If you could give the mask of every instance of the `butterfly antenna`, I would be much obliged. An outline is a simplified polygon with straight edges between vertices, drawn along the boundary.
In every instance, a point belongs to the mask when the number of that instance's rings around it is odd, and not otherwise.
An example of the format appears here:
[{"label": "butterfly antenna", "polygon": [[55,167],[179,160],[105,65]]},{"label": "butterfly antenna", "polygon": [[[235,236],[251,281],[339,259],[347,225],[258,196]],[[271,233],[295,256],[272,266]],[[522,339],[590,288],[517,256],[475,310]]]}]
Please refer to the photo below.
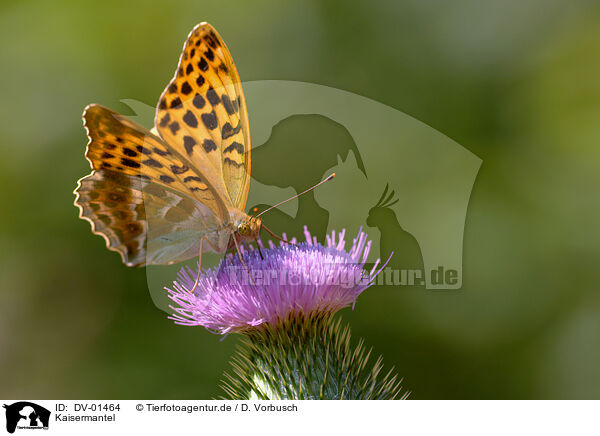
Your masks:
[{"label": "butterfly antenna", "polygon": [[248,212],[249,218],[250,216],[250,221],[254,220],[256,219],[256,215],[258,212],[258,207],[254,207],[251,211]]},{"label": "butterfly antenna", "polygon": [[289,241],[276,234],[273,232],[263,224],[261,227],[263,229],[268,232],[271,236],[277,239],[290,245],[296,246],[298,245],[294,243]]},{"label": "butterfly antenna", "polygon": [[259,217],[265,213],[281,205],[313,190],[323,184],[331,180],[335,177],[335,173],[333,173],[330,175],[325,179],[308,189],[283,201],[275,205],[270,207],[264,211],[256,215],[255,218]]}]

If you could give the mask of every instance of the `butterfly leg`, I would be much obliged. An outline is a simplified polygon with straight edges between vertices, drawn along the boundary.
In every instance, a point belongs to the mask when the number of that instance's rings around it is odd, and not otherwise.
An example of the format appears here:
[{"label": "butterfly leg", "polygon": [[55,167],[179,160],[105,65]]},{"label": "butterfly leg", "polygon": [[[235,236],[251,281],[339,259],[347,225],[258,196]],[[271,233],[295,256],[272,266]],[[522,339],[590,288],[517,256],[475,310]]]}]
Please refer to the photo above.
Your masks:
[{"label": "butterfly leg", "polygon": [[261,249],[260,245],[258,241],[258,239],[257,237],[256,243],[258,250],[261,260],[265,260],[264,259]]},{"label": "butterfly leg", "polygon": [[247,271],[250,278],[250,279],[254,285],[256,285],[249,269],[243,259],[237,239],[235,234],[231,236],[234,242],[239,258],[241,262],[244,266]]},{"label": "butterfly leg", "polygon": [[198,274],[193,287],[190,293],[194,293],[199,283],[201,275],[201,267],[202,263],[203,245],[204,239],[203,237],[200,241],[199,255],[198,258]]}]

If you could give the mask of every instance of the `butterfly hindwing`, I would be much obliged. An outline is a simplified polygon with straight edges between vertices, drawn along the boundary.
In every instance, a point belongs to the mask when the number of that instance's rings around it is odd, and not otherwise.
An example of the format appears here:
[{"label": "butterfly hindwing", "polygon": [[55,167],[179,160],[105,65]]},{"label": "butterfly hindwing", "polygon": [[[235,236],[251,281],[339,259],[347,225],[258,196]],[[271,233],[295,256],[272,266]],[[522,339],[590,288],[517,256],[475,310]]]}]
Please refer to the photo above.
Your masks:
[{"label": "butterfly hindwing", "polygon": [[103,236],[109,249],[120,253],[124,263],[129,266],[139,266],[145,264],[145,242],[147,227],[146,217],[141,192],[133,187],[140,182],[133,177],[123,174],[108,170],[99,170],[80,180],[76,192],[77,198],[74,204],[80,208],[80,217],[86,219],[91,223],[93,233]]},{"label": "butterfly hindwing", "polygon": [[219,233],[214,230],[219,227],[211,211],[191,198],[166,189],[154,183],[141,180],[133,176],[108,170],[99,170],[79,181],[76,204],[80,209],[80,216],[90,222],[94,233],[103,236],[109,249],[120,253],[124,263],[129,266],[139,266],[149,264],[168,264],[188,259],[197,255],[199,251],[199,241],[203,238],[211,242],[207,248],[217,245],[223,246],[223,241],[218,240]]},{"label": "butterfly hindwing", "polygon": [[155,125],[161,137],[168,143],[175,147],[192,162],[195,167],[203,169],[210,183],[218,189],[225,192],[230,204],[237,209],[244,209],[248,194],[251,166],[250,140],[246,105],[238,73],[227,47],[213,27],[206,23],[201,23],[193,29],[186,40],[175,76],[167,86],[160,98],[156,114]]}]

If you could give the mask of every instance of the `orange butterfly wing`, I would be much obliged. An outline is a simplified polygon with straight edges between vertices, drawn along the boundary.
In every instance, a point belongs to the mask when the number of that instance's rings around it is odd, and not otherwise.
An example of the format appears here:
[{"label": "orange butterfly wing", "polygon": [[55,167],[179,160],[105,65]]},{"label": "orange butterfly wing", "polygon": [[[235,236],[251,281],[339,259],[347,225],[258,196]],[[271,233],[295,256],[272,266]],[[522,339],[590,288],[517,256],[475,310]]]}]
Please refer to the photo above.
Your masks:
[{"label": "orange butterfly wing", "polygon": [[207,23],[201,23],[191,31],[185,43],[174,78],[169,83],[160,98],[155,119],[155,126],[162,138],[170,144],[178,144],[182,153],[198,168],[203,169],[211,184],[227,193],[233,207],[240,210],[245,208],[250,183],[251,161],[250,138],[246,105],[238,73],[231,56],[224,42],[211,25]]}]

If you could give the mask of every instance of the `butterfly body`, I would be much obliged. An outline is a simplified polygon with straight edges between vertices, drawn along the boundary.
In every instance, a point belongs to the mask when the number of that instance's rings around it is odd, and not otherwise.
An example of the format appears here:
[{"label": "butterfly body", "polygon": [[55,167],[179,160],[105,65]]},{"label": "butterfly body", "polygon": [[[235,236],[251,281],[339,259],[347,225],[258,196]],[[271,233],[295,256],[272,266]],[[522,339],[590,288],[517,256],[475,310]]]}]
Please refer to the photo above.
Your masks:
[{"label": "butterfly body", "polygon": [[89,140],[85,156],[92,166],[92,173],[78,181],[75,204],[80,210],[80,217],[90,222],[94,233],[102,236],[110,250],[118,251],[127,266],[175,263],[194,257],[203,251],[225,252],[234,243],[257,239],[262,223],[244,212],[250,183],[251,151],[246,105],[238,74],[230,54],[222,39],[208,23],[200,23],[188,35],[174,76],[159,99],[154,126],[150,130],[105,107],[93,103],[84,110],[83,119]]}]

